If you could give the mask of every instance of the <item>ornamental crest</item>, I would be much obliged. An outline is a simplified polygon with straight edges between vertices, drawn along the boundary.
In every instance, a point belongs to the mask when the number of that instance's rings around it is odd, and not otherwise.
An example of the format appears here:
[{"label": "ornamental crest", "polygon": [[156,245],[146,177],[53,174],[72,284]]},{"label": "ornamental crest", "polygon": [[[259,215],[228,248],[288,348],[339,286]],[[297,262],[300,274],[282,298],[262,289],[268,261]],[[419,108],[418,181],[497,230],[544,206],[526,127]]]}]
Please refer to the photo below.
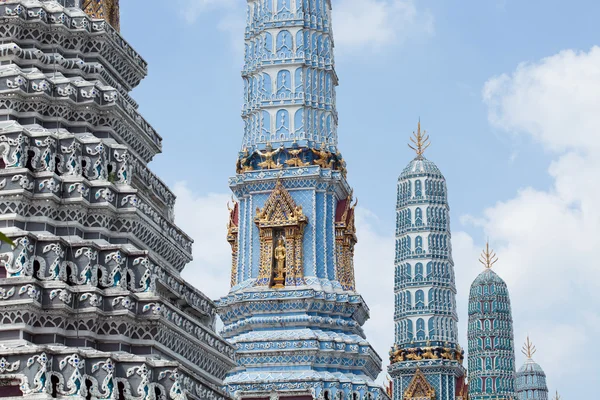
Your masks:
[{"label": "ornamental crest", "polygon": [[436,396],[435,390],[432,386],[427,380],[425,376],[420,369],[417,369],[414,377],[409,386],[405,392],[403,398],[405,400],[435,400]]},{"label": "ornamental crest", "polygon": [[259,274],[257,282],[257,286],[266,286],[280,289],[289,286],[299,286],[304,284],[303,273],[303,243],[302,243],[304,228],[308,221],[301,207],[297,206],[289,192],[284,188],[282,182],[278,181],[262,210],[257,208],[255,220],[260,232],[260,259]]}]

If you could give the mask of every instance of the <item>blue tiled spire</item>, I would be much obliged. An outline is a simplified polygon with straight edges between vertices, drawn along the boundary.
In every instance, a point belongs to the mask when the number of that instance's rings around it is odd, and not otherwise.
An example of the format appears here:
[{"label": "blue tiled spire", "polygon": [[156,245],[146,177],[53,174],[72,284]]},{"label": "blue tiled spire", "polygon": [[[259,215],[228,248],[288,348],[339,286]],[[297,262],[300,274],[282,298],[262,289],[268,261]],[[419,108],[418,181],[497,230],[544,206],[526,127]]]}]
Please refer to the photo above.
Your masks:
[{"label": "blue tiled spire", "polygon": [[231,293],[219,300],[219,312],[224,324],[222,335],[235,346],[238,365],[225,379],[225,386],[230,395],[243,398],[267,398],[291,396],[295,398],[378,400],[388,397],[375,381],[381,370],[381,359],[368,342],[362,327],[369,316],[368,308],[355,287],[353,256],[357,241],[352,190],[346,180],[345,163],[337,149],[335,101],[336,78],[333,63],[330,17],[331,5],[329,0],[248,0],[248,24],[245,35],[246,53],[243,75],[246,92],[242,117],[245,123],[243,146],[238,158],[236,173],[229,181],[236,201],[231,210],[227,239],[232,247]]},{"label": "blue tiled spire", "polygon": [[515,359],[512,316],[510,298],[506,283],[491,269],[497,260],[495,255],[487,245],[481,261],[486,268],[474,281],[471,286],[469,299],[468,350],[469,387],[469,397],[473,400],[490,400],[500,398],[513,398],[515,394],[514,386],[515,382]]},{"label": "blue tiled spire", "polygon": [[269,142],[276,148],[280,146],[291,147],[295,140],[301,146],[319,147],[322,143],[335,148],[337,144],[337,118],[335,106],[335,89],[338,80],[334,68],[330,0],[261,0],[248,2],[248,16],[245,34],[245,62],[242,74],[244,79],[245,95],[242,115],[245,125],[243,147],[252,150],[257,147],[262,148]]},{"label": "blue tiled spire", "polygon": [[412,147],[417,153],[417,157],[411,161],[401,174],[398,181],[397,206],[395,277],[395,344],[390,354],[391,364],[389,371],[394,380],[394,399],[400,400],[407,396],[406,392],[415,378],[418,368],[435,391],[436,399],[454,399],[457,394],[457,379],[464,375],[462,364],[463,353],[458,342],[455,277],[452,256],[449,211],[446,182],[438,167],[422,155],[428,146],[426,133],[421,132],[420,122]]}]

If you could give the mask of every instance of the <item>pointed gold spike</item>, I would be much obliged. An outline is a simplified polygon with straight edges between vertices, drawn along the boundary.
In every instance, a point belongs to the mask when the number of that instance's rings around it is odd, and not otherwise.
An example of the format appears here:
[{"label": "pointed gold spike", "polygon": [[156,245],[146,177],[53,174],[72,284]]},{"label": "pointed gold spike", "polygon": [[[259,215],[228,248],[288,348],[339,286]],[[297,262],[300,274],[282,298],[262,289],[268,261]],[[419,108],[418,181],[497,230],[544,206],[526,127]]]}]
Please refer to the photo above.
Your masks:
[{"label": "pointed gold spike", "polygon": [[535,354],[537,350],[536,348],[530,340],[529,336],[527,336],[527,340],[525,344],[522,349],[522,353],[530,359],[532,359],[533,355]]},{"label": "pointed gold spike", "polygon": [[559,394],[558,395],[558,391],[556,391],[555,398],[552,400],[561,400],[561,398]]},{"label": "pointed gold spike", "polygon": [[429,135],[427,135],[426,131],[421,132],[421,124],[419,120],[417,133],[413,132],[413,137],[410,138],[410,141],[415,145],[408,144],[408,147],[417,153],[417,157],[421,158],[426,150],[431,144],[429,141]]},{"label": "pointed gold spike", "polygon": [[479,258],[479,262],[483,264],[485,268],[490,269],[492,268],[494,264],[498,261],[498,258],[494,251],[489,249],[489,240],[486,244],[486,248],[483,252],[480,259]]}]

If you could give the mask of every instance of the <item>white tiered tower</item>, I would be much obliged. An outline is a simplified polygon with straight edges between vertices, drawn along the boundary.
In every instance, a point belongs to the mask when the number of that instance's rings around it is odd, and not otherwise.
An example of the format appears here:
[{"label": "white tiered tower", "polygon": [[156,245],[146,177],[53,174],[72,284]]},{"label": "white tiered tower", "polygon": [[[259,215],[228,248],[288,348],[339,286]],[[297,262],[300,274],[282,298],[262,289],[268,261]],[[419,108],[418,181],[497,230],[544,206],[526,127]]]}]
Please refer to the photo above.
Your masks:
[{"label": "white tiered tower", "polygon": [[229,182],[237,201],[231,211],[228,239],[232,246],[232,287],[230,293],[219,301],[219,312],[224,323],[223,336],[235,346],[238,366],[226,378],[225,385],[231,395],[244,398],[274,397],[341,399],[379,399],[387,396],[374,381],[381,371],[381,359],[366,340],[362,327],[369,316],[365,302],[355,289],[353,251],[356,241],[352,192],[346,180],[345,163],[337,149],[335,94],[337,79],[334,68],[330,0],[249,0],[245,38],[246,48],[244,70],[245,99],[242,115],[245,125],[241,151],[237,163],[237,173]]},{"label": "white tiered tower", "polygon": [[395,275],[395,344],[391,351],[389,372],[393,379],[393,398],[398,400],[416,398],[452,400],[463,395],[465,370],[462,366],[463,352],[458,343],[455,278],[452,256],[449,212],[446,183],[443,175],[435,164],[423,157],[428,138],[419,124],[418,130],[413,141],[417,157],[411,161],[399,177],[398,186]]}]

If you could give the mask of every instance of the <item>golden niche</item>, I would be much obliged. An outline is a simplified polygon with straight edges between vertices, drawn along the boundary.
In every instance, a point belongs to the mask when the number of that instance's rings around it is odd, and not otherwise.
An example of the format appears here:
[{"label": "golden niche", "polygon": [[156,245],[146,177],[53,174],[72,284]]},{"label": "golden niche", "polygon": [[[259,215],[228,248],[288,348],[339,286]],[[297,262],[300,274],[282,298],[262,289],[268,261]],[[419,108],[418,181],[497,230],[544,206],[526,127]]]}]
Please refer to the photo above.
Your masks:
[{"label": "golden niche", "polygon": [[304,284],[303,269],[303,232],[308,220],[304,214],[301,207],[296,205],[293,199],[281,182],[277,181],[276,186],[262,209],[257,209],[255,220],[259,230],[260,249],[259,272],[256,285],[279,289],[290,286],[299,286]]},{"label": "golden niche", "polygon": [[431,384],[430,385],[425,376],[418,367],[412,380],[404,394],[403,399],[406,400],[435,400],[436,396],[435,390]]},{"label": "golden niche", "polygon": [[335,226],[336,272],[337,278],[344,290],[355,291],[355,284],[354,265],[353,261],[354,255],[354,248],[357,241],[355,223],[355,209],[357,202],[352,205],[353,200],[352,193],[347,198],[338,202],[336,210]]}]

